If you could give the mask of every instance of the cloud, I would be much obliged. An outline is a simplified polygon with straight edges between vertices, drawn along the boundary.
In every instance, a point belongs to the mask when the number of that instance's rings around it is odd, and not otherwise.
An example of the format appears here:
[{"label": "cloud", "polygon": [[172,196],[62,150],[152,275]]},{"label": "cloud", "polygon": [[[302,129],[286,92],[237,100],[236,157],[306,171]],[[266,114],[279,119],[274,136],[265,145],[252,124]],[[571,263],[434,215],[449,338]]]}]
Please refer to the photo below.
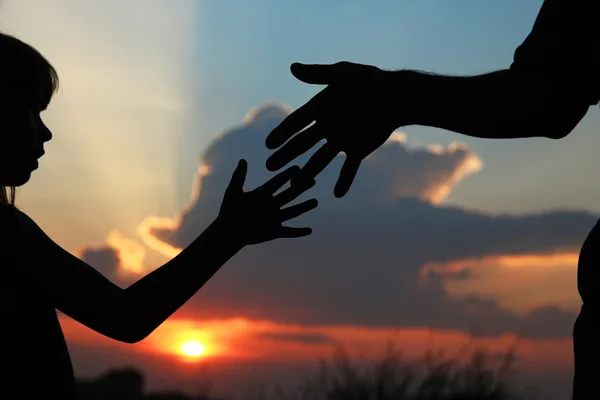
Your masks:
[{"label": "cloud", "polygon": [[[398,134],[365,161],[349,194],[343,199],[335,199],[331,192],[344,156],[340,155],[319,177],[317,185],[307,196],[320,198],[320,208],[298,220],[296,224],[313,226],[314,234],[307,238],[285,241],[281,240],[247,248],[237,255],[203,288],[185,308],[189,314],[200,318],[240,316],[304,324],[345,324],[408,327],[414,326],[468,330],[475,329],[483,334],[517,332],[538,337],[569,335],[575,314],[549,299],[520,313],[502,306],[491,294],[466,292],[461,296],[452,296],[445,285],[450,280],[470,281],[479,264],[475,263],[456,275],[439,273],[424,282],[423,275],[429,266],[488,257],[531,255],[551,255],[576,252],[597,218],[588,212],[559,211],[525,215],[495,215],[443,205],[443,199],[469,175],[481,168],[482,162],[466,145],[458,144],[410,149],[403,144],[402,134]],[[238,160],[243,157],[250,162],[246,188],[253,188],[270,177],[263,164],[269,154],[264,145],[265,136],[289,113],[289,108],[267,103],[251,111],[242,123],[219,135],[205,153],[194,183],[194,194],[189,204],[175,220],[152,217],[139,227],[145,243],[171,257],[188,244],[215,218],[226,186]],[[299,165],[307,161],[307,155],[298,160]],[[515,300],[522,294],[513,293]]]},{"label": "cloud", "polygon": [[86,248],[82,250],[80,258],[87,263],[106,276],[110,276],[114,274],[119,267],[120,261],[118,251],[110,246],[104,246],[96,248]]},{"label": "cloud", "polygon": [[125,236],[117,230],[113,230],[108,236],[106,240],[106,244],[96,247],[88,246],[79,250],[79,257],[115,283],[123,284],[127,284],[131,283],[149,271],[144,264],[144,259],[146,255],[146,250],[142,244]]},{"label": "cloud", "polygon": [[408,197],[416,197],[428,201],[433,204],[441,204],[451,192],[452,188],[468,175],[478,171],[482,168],[483,164],[480,158],[465,145],[456,142],[446,148],[436,145],[412,150],[404,146],[405,138],[404,133],[395,133],[385,146],[370,155],[364,162],[368,167],[363,180],[371,182],[378,182],[378,186],[385,191],[379,195],[389,198]]},{"label": "cloud", "polygon": [[575,271],[579,256],[576,252],[545,255],[496,256],[455,261],[439,264],[428,264],[421,270],[423,280],[443,278],[446,291],[452,296],[459,297],[470,294],[484,296],[495,299],[500,306],[523,315],[542,304],[560,304],[562,308],[574,311],[578,310],[581,304],[580,298],[576,295],[577,281],[577,275]]},{"label": "cloud", "polygon": [[257,335],[257,337],[270,340],[284,342],[314,343],[332,343],[334,339],[326,335],[318,333],[300,333],[278,332],[269,332],[267,333],[261,333]]},{"label": "cloud", "polygon": [[[263,183],[268,175],[263,162],[269,154],[264,146],[265,135],[284,118],[291,110],[288,106],[270,103],[256,107],[248,113],[240,125],[219,135],[205,153],[194,181],[191,201],[176,220],[154,218],[142,225],[142,234],[149,234],[178,249],[187,246],[199,233],[199,225],[207,225],[218,209],[224,190],[239,159],[244,158],[250,162],[246,187],[251,188]],[[320,206],[355,210],[361,205],[366,206],[405,197],[416,197],[428,202],[439,203],[444,200],[452,188],[463,178],[481,167],[481,160],[463,144],[455,143],[445,149],[439,146],[432,146],[427,149],[410,150],[403,145],[404,133],[396,132],[384,147],[366,159],[350,194],[341,202],[330,202]],[[318,191],[320,198],[324,196],[331,197],[331,183],[343,157],[342,154],[319,178]],[[307,160],[306,156],[299,158],[297,163],[301,164]]]}]

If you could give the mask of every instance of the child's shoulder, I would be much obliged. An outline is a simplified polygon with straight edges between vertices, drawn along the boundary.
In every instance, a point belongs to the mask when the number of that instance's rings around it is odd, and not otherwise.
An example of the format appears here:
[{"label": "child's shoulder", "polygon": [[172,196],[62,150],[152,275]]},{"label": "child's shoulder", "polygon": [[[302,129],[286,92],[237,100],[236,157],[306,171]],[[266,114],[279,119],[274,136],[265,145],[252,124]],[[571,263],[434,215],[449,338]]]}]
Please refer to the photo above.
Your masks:
[{"label": "child's shoulder", "polygon": [[18,246],[20,242],[24,239],[26,232],[31,231],[32,224],[36,225],[26,214],[13,205],[2,204],[0,207],[0,248],[5,250],[7,246]]},{"label": "child's shoulder", "polygon": [[0,204],[0,227],[3,231],[2,236],[10,234],[10,231],[7,230],[15,227],[19,220],[19,211],[14,205],[6,204]]},{"label": "child's shoulder", "polygon": [[12,210],[17,210],[16,206],[9,204],[0,203],[0,213],[10,212]]},{"label": "child's shoulder", "polygon": [[38,244],[40,239],[46,239],[47,237],[43,231],[35,221],[25,213],[12,205],[0,205],[0,249],[5,248],[6,245],[18,247],[19,249],[24,250],[24,247],[29,247],[33,245]]},{"label": "child's shoulder", "polygon": [[12,315],[23,303],[23,294],[28,285],[24,283],[28,278],[26,274],[30,263],[28,257],[31,254],[25,246],[24,226],[22,222],[22,215],[26,215],[13,205],[6,205],[2,204],[0,207],[0,253],[3,257],[0,261],[0,303],[7,310],[8,316]]},{"label": "child's shoulder", "polygon": [[0,221],[7,222],[11,220],[16,221],[21,223],[25,222],[32,221],[30,217],[14,205],[10,204],[0,204]]}]

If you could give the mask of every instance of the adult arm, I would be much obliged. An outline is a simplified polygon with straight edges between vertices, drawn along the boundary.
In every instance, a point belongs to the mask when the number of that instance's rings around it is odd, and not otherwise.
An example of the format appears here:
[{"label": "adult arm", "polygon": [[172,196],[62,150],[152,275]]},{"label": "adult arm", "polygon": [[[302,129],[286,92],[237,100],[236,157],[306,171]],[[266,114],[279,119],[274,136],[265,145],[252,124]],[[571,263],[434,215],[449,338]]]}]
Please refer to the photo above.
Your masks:
[{"label": "adult arm", "polygon": [[590,105],[600,102],[600,63],[596,29],[600,14],[600,2],[571,0],[545,0],[541,8],[531,31],[523,43],[515,50],[513,64],[507,69],[477,76],[465,77],[440,76],[414,71],[396,71],[392,80],[399,90],[404,86],[413,104],[407,112],[405,102],[398,107],[400,119],[408,117],[408,123],[442,128],[470,136],[485,138],[514,138],[537,137],[561,138],[569,134],[585,115]]}]

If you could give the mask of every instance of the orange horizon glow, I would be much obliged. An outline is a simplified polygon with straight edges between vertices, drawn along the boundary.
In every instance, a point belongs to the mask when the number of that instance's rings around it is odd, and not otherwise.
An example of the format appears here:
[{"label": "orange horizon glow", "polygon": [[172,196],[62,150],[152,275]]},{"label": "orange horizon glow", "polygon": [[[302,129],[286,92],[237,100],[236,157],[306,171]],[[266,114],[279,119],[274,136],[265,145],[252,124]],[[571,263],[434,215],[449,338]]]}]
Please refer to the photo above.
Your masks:
[{"label": "orange horizon glow", "polygon": [[[172,359],[182,363],[242,359],[262,360],[291,363],[312,363],[323,357],[329,357],[337,345],[341,344],[352,354],[359,354],[361,358],[376,360],[382,356],[387,346],[391,344],[407,359],[421,359],[428,350],[443,350],[448,357],[468,356],[476,349],[482,349],[491,354],[501,354],[513,347],[520,368],[546,369],[551,368],[570,368],[572,364],[572,339],[568,337],[555,339],[523,339],[513,334],[473,337],[457,330],[435,330],[423,328],[375,328],[355,326],[308,326],[281,324],[270,321],[257,321],[241,318],[204,321],[182,320],[168,320],[147,338],[134,345],[120,343],[99,334],[66,317],[61,315],[60,322],[69,343],[93,347],[113,348],[131,353],[162,356],[164,361]],[[304,334],[315,335],[331,338],[329,342],[302,341],[280,339],[286,335],[299,336]],[[183,350],[184,346],[194,354],[190,356]]]}]

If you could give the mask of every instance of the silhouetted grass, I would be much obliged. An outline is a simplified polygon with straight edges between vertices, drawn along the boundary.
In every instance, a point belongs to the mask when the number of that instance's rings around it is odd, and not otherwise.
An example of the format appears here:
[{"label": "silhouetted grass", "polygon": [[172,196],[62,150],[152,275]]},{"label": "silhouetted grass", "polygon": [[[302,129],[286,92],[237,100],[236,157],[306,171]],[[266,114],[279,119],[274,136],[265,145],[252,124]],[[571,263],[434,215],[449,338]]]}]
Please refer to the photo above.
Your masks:
[{"label": "silhouetted grass", "polygon": [[[466,360],[460,361],[460,357],[450,358],[445,356],[443,352],[429,350],[421,360],[411,362],[403,359],[402,354],[392,346],[388,347],[386,353],[377,362],[353,361],[344,347],[339,345],[331,358],[320,360],[318,373],[311,377],[294,393],[287,394],[277,393],[252,400],[272,399],[277,400],[510,400],[524,400],[534,398],[533,394],[526,394],[524,390],[518,391],[514,385],[515,372],[514,368],[515,355],[513,349],[495,357],[491,357],[482,349],[474,349]],[[491,364],[498,364],[495,368]]]},{"label": "silhouetted grass", "polygon": [[[276,389],[269,392],[263,389],[245,397],[250,400],[526,400],[533,399],[534,395],[515,388],[515,354],[512,347],[505,353],[493,357],[480,348],[472,349],[467,357],[447,357],[444,352],[429,350],[420,360],[410,361],[404,359],[401,352],[390,346],[379,360],[374,362],[352,359],[343,346],[338,346],[329,359],[320,359],[317,372],[306,378],[304,383],[294,390],[286,391]],[[218,400],[207,392],[193,397],[180,393],[163,393],[143,394],[143,375],[131,368],[118,371],[113,371],[93,382],[79,384],[80,400]]]}]

